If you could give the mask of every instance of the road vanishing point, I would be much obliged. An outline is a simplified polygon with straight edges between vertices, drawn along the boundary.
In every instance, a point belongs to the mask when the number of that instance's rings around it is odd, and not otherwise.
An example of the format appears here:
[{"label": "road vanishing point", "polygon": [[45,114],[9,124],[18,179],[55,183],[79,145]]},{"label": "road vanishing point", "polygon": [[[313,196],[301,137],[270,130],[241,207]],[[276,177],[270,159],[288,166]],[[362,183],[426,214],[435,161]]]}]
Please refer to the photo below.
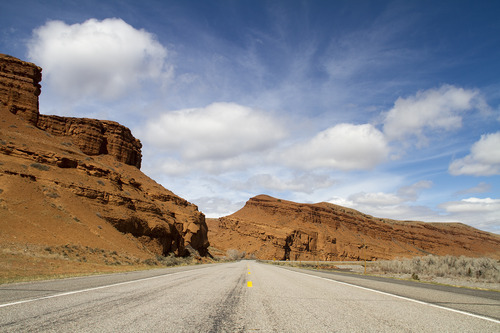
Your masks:
[{"label": "road vanishing point", "polygon": [[284,267],[250,261],[159,269],[154,270],[36,282],[0,285],[0,332],[496,332],[500,332],[500,292],[476,290],[338,273],[315,271]]}]

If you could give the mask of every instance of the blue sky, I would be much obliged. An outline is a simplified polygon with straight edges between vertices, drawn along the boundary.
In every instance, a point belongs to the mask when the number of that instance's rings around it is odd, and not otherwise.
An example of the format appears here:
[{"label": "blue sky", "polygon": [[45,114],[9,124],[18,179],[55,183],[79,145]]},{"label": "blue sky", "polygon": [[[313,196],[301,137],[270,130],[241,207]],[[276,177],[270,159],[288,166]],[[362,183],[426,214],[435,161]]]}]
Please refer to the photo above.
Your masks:
[{"label": "blue sky", "polygon": [[330,202],[343,205],[380,217],[430,221],[459,221],[484,230],[500,233],[500,40],[500,2],[496,1],[32,1],[15,0],[0,3],[0,51],[43,66],[41,113],[115,120],[129,127],[143,143],[143,171],[162,185],[194,203],[209,217],[223,216],[240,209],[248,198],[262,193],[299,202]]}]

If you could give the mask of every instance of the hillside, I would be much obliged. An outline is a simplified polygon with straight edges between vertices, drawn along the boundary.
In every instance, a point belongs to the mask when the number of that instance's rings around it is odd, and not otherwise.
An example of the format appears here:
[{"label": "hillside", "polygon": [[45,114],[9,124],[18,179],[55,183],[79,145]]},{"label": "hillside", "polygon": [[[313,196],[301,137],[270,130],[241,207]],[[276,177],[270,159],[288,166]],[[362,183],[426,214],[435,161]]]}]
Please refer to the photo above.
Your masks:
[{"label": "hillside", "polygon": [[64,271],[63,267],[76,262],[85,270],[85,265],[133,265],[171,254],[182,256],[193,254],[204,256],[208,254],[207,228],[204,215],[195,206],[161,186],[141,172],[141,144],[131,133],[129,129],[116,122],[42,115],[38,111],[38,96],[40,92],[41,69],[35,65],[4,55],[0,55],[0,261],[4,275],[11,269],[38,269],[40,265],[47,265],[45,270]]},{"label": "hillside", "polygon": [[500,259],[500,236],[479,230],[460,223],[430,223],[411,221],[400,221],[376,218],[348,208],[327,203],[302,204],[261,195],[250,199],[242,209],[228,216],[217,219],[207,219],[210,241],[213,246],[221,250],[236,249],[261,259],[320,260],[362,260],[393,259],[399,257],[410,257],[430,254],[479,257],[483,256]]}]

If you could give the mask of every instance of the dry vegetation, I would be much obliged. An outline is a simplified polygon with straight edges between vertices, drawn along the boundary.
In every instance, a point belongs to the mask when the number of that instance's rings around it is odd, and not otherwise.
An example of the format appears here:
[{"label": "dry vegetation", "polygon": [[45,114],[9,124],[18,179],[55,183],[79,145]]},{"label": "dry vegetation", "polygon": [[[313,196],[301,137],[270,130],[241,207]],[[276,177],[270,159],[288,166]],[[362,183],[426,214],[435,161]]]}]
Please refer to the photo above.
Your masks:
[{"label": "dry vegetation", "polygon": [[496,260],[488,258],[469,258],[462,256],[458,257],[450,256],[434,256],[431,255],[423,257],[417,257],[409,259],[404,259],[388,261],[379,261],[370,265],[370,272],[386,274],[409,274],[414,280],[434,278],[445,278],[458,279],[488,283],[500,283],[500,263]]},{"label": "dry vegetation", "polygon": [[[367,262],[367,274],[374,275],[380,275],[390,277],[466,287],[487,289],[500,291],[500,261],[489,258],[470,258],[462,256],[458,257],[454,256],[435,256],[429,255],[429,256],[390,260]],[[330,262],[322,261],[318,262],[312,261],[293,262],[275,261],[277,262],[268,261],[274,264],[313,269],[332,270],[363,274],[364,272],[364,262]]]},{"label": "dry vegetation", "polygon": [[211,259],[199,256],[179,257],[172,255],[166,257],[158,255],[152,258],[144,259],[137,258],[125,253],[97,248],[93,248],[67,244],[62,246],[38,246],[34,245],[16,246],[0,249],[0,284],[7,283],[62,278],[77,276],[140,270],[164,267],[191,265],[202,263],[213,262]]}]

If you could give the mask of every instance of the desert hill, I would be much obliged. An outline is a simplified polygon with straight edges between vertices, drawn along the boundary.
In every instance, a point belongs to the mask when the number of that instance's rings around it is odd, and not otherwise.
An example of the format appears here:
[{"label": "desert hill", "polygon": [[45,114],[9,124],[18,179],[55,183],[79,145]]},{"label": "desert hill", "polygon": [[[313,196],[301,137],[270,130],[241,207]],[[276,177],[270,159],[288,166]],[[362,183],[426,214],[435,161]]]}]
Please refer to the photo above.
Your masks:
[{"label": "desert hill", "polygon": [[474,257],[484,256],[500,259],[500,236],[479,230],[460,223],[430,223],[410,221],[399,221],[372,217],[355,210],[327,203],[303,204],[277,199],[269,196],[261,195],[250,199],[242,209],[231,215],[217,219],[207,219],[210,241],[213,246],[221,250],[236,249],[261,259],[320,260],[362,260],[393,259],[399,257],[411,257],[431,254],[438,255],[462,255]]},{"label": "desert hill", "polygon": [[207,228],[204,215],[195,206],[159,185],[140,171],[141,159],[141,143],[131,133],[129,129],[115,122],[86,119],[40,115],[38,109],[38,96],[40,92],[41,69],[35,65],[6,55],[0,55],[0,259],[2,270],[6,270],[23,256],[32,258],[75,260],[82,263],[94,261],[110,264],[134,264],[172,253],[178,256],[193,254],[208,255]]}]

